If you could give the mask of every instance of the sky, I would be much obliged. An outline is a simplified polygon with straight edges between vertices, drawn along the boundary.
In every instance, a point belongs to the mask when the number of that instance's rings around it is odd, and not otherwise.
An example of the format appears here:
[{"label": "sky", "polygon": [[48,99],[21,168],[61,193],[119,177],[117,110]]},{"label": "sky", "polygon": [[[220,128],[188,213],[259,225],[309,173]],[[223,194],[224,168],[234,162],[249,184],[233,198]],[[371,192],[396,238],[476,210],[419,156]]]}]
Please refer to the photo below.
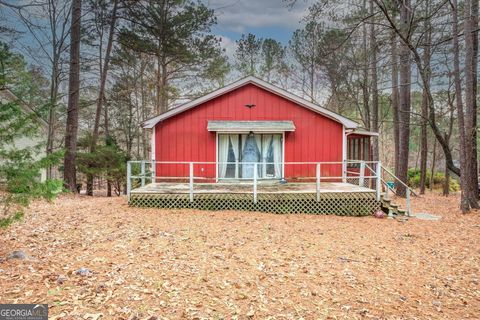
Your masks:
[{"label": "sky", "polygon": [[308,11],[309,1],[303,0],[298,0],[293,7],[288,6],[289,1],[281,0],[207,0],[203,2],[210,8],[214,9],[217,16],[217,24],[212,31],[222,39],[222,45],[226,50],[227,55],[232,56],[235,48],[235,41],[241,38],[242,34],[252,33],[258,37],[265,38],[272,38],[286,45],[292,34],[295,30],[302,27],[302,20],[306,15]]}]

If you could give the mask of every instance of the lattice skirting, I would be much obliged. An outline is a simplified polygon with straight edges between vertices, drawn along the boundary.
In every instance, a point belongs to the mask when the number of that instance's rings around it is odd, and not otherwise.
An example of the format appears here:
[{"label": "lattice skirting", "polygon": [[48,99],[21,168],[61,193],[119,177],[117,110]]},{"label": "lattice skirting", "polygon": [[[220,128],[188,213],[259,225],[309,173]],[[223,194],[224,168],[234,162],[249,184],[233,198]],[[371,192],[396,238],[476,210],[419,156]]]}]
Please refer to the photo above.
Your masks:
[{"label": "lattice skirting", "polygon": [[189,209],[210,210],[214,211],[221,210],[229,210],[256,211],[274,213],[288,213],[327,214],[357,216],[362,216],[369,215],[380,208],[380,203],[376,201],[374,192],[366,192],[350,193],[343,192],[339,193],[322,193],[317,203],[316,194],[258,194],[257,203],[253,203],[253,194],[195,194],[193,202],[189,202],[189,194],[132,194],[130,198],[129,205],[135,207],[152,207],[174,209],[191,208]]}]

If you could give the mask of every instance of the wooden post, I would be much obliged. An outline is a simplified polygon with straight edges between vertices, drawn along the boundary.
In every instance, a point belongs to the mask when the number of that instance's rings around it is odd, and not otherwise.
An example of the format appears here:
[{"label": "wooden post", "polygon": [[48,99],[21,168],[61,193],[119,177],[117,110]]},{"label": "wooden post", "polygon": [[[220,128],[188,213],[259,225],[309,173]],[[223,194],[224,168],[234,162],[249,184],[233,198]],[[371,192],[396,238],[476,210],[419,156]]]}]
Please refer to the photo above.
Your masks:
[{"label": "wooden post", "polygon": [[131,184],[131,163],[129,160],[127,163],[127,197],[128,201],[130,200]]},{"label": "wooden post", "polygon": [[406,210],[406,214],[407,216],[411,216],[411,211],[410,194],[410,188],[406,187],[406,206],[407,206]]},{"label": "wooden post", "polygon": [[235,178],[238,179],[239,175],[239,162],[237,158],[235,161]]},{"label": "wooden post", "polygon": [[381,187],[381,162],[379,161],[377,162],[376,175],[376,200],[379,201],[380,201]]},{"label": "wooden post", "polygon": [[321,165],[322,164],[318,163],[316,165],[316,192],[317,202],[320,202],[320,187],[321,169]]},{"label": "wooden post", "polygon": [[361,161],[360,166],[359,184],[359,186],[363,187],[364,186],[365,170],[365,162],[363,161]]},{"label": "wooden post", "polygon": [[347,164],[346,160],[343,160],[342,165],[342,182],[345,183],[346,183],[347,179]]},{"label": "wooden post", "polygon": [[257,179],[258,171],[257,173],[258,168],[257,163],[254,163],[254,167],[253,184],[253,192],[254,204],[258,203],[257,202]]},{"label": "wooden post", "polygon": [[152,183],[156,183],[156,162],[157,161],[153,160],[151,162],[151,171],[152,175],[151,180]]},{"label": "wooden post", "polygon": [[189,186],[190,202],[192,203],[194,199],[193,195],[193,191],[194,175],[194,169],[193,162],[190,162],[189,165]]},{"label": "wooden post", "polygon": [[145,185],[145,161],[142,160],[141,163],[141,186],[144,187]]},{"label": "wooden post", "polygon": [[262,178],[264,178],[265,180],[266,176],[266,158],[263,158],[262,169]]}]

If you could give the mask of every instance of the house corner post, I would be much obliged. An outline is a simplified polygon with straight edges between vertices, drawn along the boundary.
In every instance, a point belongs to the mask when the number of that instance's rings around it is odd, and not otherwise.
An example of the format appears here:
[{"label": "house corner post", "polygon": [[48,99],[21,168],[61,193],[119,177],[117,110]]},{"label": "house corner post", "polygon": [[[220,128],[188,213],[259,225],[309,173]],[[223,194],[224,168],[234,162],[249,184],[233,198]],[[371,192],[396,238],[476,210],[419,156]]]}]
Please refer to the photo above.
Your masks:
[{"label": "house corner post", "polygon": [[190,162],[189,165],[189,188],[190,202],[192,203],[194,200],[193,190],[194,178],[194,166],[193,162]]}]

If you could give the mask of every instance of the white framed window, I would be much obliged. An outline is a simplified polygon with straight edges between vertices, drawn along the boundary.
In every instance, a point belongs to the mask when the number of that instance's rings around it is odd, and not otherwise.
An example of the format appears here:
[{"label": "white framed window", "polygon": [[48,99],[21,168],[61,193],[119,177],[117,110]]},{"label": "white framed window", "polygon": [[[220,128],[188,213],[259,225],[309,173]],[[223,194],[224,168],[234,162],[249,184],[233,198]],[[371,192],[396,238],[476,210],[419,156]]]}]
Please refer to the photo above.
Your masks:
[{"label": "white framed window", "polygon": [[283,133],[261,134],[252,133],[248,134],[236,134],[218,133],[217,145],[218,179],[253,179],[254,169],[253,163],[260,163],[257,167],[258,171],[257,177],[260,179],[279,179],[282,177],[283,147]]}]

